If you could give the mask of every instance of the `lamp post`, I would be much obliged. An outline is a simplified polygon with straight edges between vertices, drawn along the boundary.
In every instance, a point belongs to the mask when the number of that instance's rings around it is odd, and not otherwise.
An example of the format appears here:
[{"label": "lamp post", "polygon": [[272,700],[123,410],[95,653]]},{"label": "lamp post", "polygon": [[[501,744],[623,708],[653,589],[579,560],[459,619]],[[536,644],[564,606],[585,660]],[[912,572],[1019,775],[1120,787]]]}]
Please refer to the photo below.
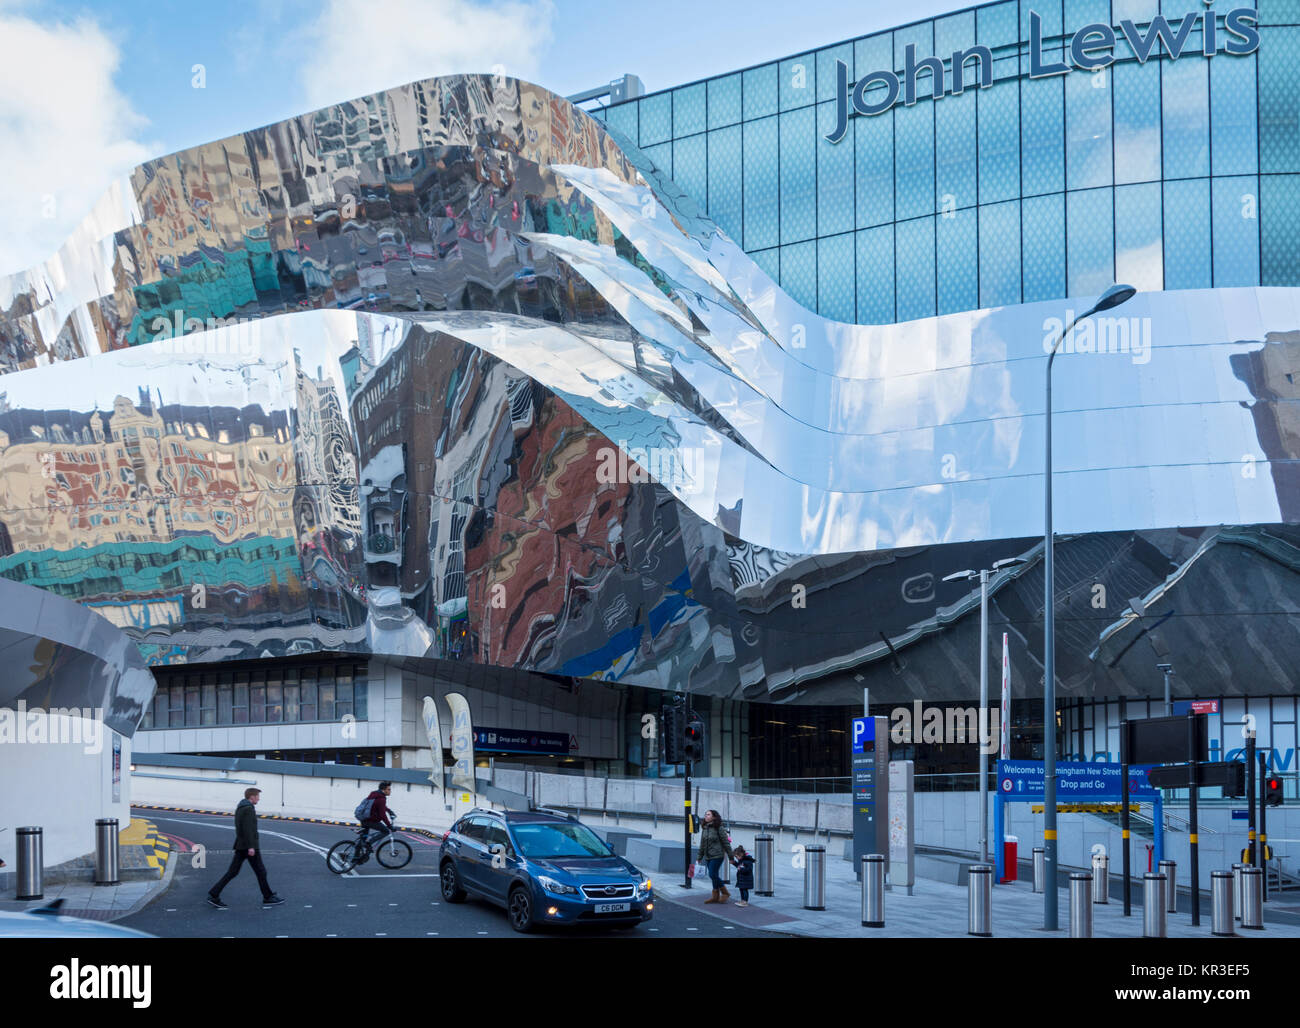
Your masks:
[{"label": "lamp post", "polygon": [[1044,698],[1044,844],[1046,871],[1046,886],[1044,892],[1044,930],[1055,931],[1058,927],[1056,784],[1055,779],[1056,754],[1055,749],[1056,712],[1055,707],[1054,585],[1054,547],[1052,505],[1052,425],[1051,370],[1061,343],[1079,321],[1099,312],[1110,309],[1130,299],[1137,292],[1133,286],[1116,284],[1109,287],[1092,307],[1063,328],[1051,348],[1046,368],[1045,411],[1045,519],[1044,543],[1045,557]]},{"label": "lamp post", "polygon": [[[968,580],[978,579],[981,587],[980,650],[980,678],[979,715],[987,725],[988,692],[988,575],[1006,567],[1026,563],[1022,558],[1007,558],[994,562],[992,569],[966,570],[944,576],[943,581]],[[988,799],[987,795],[988,777],[988,754],[979,738],[977,727],[978,765],[978,787],[980,810],[980,832],[979,847],[981,864],[989,861],[988,845]]]}]

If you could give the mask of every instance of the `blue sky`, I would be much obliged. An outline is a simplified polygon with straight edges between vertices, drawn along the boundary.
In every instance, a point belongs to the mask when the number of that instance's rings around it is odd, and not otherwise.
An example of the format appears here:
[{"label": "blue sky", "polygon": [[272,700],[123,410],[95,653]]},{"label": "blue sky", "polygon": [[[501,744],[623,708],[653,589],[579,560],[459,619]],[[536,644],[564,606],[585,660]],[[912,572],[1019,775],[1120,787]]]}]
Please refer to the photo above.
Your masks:
[{"label": "blue sky", "polygon": [[650,5],[574,0],[278,0],[233,5],[135,0],[90,4],[45,0],[0,0],[0,35],[7,57],[0,67],[0,197],[0,275],[29,266],[53,254],[111,181],[139,161],[400,83],[440,74],[496,68],[567,95],[633,71],[650,92],[968,5],[957,0],[915,0],[905,5],[868,0],[823,0],[801,5],[782,0],[658,0]]}]

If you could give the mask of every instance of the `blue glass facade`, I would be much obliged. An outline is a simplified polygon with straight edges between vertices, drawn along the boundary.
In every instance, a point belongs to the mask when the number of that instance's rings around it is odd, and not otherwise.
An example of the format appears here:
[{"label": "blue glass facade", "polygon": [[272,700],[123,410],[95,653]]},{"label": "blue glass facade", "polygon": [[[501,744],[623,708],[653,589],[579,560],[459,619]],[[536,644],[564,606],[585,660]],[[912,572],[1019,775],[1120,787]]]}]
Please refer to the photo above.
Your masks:
[{"label": "blue glass facade", "polygon": [[[1245,56],[1223,52],[1227,8],[1218,12],[1214,56],[1204,56],[1202,5],[1185,0],[1004,0],[659,93],[596,113],[647,151],[798,302],[834,318],[871,324],[1097,292],[1118,277],[1144,290],[1298,284],[1300,277],[1300,4],[1294,0],[1258,0],[1258,50]],[[837,117],[837,62],[845,62],[849,80],[890,67],[903,79],[909,45],[916,60],[943,54],[946,82],[953,85],[952,52],[978,45],[990,48],[992,85],[933,98],[933,73],[915,76],[916,102],[908,105],[903,94],[884,114],[851,116],[843,140],[828,142]],[[1070,61],[1069,41],[1080,28],[1096,21],[1117,27],[1113,65],[1030,79],[1030,11],[1041,18],[1043,61]],[[1197,19],[1177,60],[1159,45],[1140,63],[1121,35],[1120,22],[1131,19],[1143,34],[1158,14],[1176,26],[1185,14]],[[976,61],[963,66],[966,84],[978,82]],[[867,98],[880,98],[885,87],[872,85]]]}]

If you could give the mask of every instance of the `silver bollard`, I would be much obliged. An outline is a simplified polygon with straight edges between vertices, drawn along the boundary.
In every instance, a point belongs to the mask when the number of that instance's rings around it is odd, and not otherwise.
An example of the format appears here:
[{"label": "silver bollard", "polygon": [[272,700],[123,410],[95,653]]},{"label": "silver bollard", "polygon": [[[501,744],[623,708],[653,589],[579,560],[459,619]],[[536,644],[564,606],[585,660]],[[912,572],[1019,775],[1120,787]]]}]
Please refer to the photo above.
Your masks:
[{"label": "silver bollard", "polygon": [[1262,914],[1263,906],[1263,868],[1244,865],[1241,869],[1241,885],[1242,901],[1241,924],[1242,929],[1263,930],[1264,926]]},{"label": "silver bollard", "polygon": [[806,910],[825,910],[825,845],[809,845],[804,849],[805,863],[803,906]]},{"label": "silver bollard", "polygon": [[719,870],[719,880],[725,885],[730,883],[730,869],[731,865],[729,860],[723,859],[722,863]]},{"label": "silver bollard", "polygon": [[119,823],[117,818],[102,818],[95,821],[95,874],[94,885],[99,886],[110,886],[120,884],[119,875]]},{"label": "silver bollard", "polygon": [[774,841],[773,836],[766,834],[761,834],[755,837],[755,895],[769,897],[773,896]]},{"label": "silver bollard", "polygon": [[1165,892],[1167,881],[1164,874],[1148,872],[1143,875],[1143,938],[1167,938],[1167,914]]},{"label": "silver bollard", "polygon": [[862,896],[861,924],[866,927],[881,928],[885,927],[884,911],[885,893],[885,874],[886,858],[880,854],[863,855],[861,860]]},{"label": "silver bollard", "polygon": [[1032,864],[1033,870],[1032,893],[1044,893],[1046,872],[1045,857],[1045,847],[1034,847],[1032,853]]},{"label": "silver bollard", "polygon": [[1093,922],[1091,908],[1092,903],[1091,894],[1093,875],[1087,872],[1077,872],[1070,875],[1070,938],[1091,938]]},{"label": "silver bollard", "polygon": [[1092,857],[1092,872],[1093,876],[1092,899],[1093,904],[1109,904],[1109,857],[1105,854],[1100,854]]},{"label": "silver bollard", "polygon": [[1241,871],[1245,865],[1239,863],[1232,863],[1231,870],[1234,881],[1233,889],[1234,903],[1234,915],[1236,920],[1240,920],[1242,915],[1243,902],[1242,901],[1242,888]]},{"label": "silver bollard", "polygon": [[15,899],[20,900],[43,899],[43,828],[36,826],[27,826],[16,829],[16,890]]},{"label": "silver bollard", "polygon": [[968,935],[980,937],[992,937],[991,926],[991,890],[994,868],[988,865],[971,865],[968,874]]},{"label": "silver bollard", "polygon": [[1177,913],[1176,862],[1172,860],[1160,860],[1158,866],[1159,872],[1165,874],[1167,881],[1166,894],[1167,905],[1166,910],[1170,913]]},{"label": "silver bollard", "polygon": [[1235,936],[1234,925],[1234,872],[1219,870],[1211,873],[1212,911],[1212,935],[1223,937]]}]

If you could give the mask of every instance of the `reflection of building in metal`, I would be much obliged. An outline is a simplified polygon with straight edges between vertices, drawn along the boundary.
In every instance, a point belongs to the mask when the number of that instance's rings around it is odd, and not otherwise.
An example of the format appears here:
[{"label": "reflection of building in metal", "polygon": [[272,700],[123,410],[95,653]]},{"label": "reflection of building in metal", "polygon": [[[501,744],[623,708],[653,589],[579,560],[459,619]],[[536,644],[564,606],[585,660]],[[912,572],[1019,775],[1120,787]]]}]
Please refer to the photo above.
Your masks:
[{"label": "reflection of building in metal", "polygon": [[[94,603],[82,542],[114,548],[206,538],[223,560],[256,564],[258,591],[241,600],[232,569],[214,608],[170,607],[135,631],[156,662],[255,660],[323,649],[619,683],[755,702],[857,704],[864,683],[879,701],[970,696],[978,681],[972,594],[945,574],[1019,553],[1028,559],[992,582],[993,627],[1010,633],[1016,695],[1036,695],[1041,668],[1042,344],[1046,330],[1126,268],[1139,280],[1124,321],[1070,341],[1056,414],[1061,696],[1143,696],[1158,691],[1153,644],[1198,654],[1176,681],[1187,693],[1294,687],[1288,670],[1268,684],[1223,683],[1222,669],[1266,651],[1270,668],[1300,667],[1293,604],[1261,605],[1212,586],[1220,562],[1254,568],[1262,595],[1289,595],[1299,506],[1293,348],[1300,321],[1299,266],[1277,240],[1286,204],[1264,205],[1247,273],[1191,276],[1171,234],[1163,263],[1142,258],[1118,233],[1091,233],[1139,194],[1127,186],[1059,181],[1038,167],[1042,146],[1066,147],[1065,108],[1093,97],[1055,97],[1006,53],[979,105],[951,96],[853,122],[858,144],[827,142],[812,95],[778,92],[776,67],[728,78],[610,108],[599,121],[525,82],[458,76],[412,84],[147,164],[97,214],[74,274],[14,278],[1,328],[9,375],[2,518],[13,550],[0,570],[66,568],[55,587]],[[913,133],[908,117],[960,119],[978,166],[976,141],[1016,123],[1021,95],[1059,117],[1023,155],[1032,183],[1001,160],[951,220],[933,205],[934,132]],[[112,379],[130,361],[155,396],[213,412],[184,441],[196,467],[172,470],[163,400],[68,406],[92,375]],[[193,580],[179,567],[171,580],[114,583],[120,603],[147,605],[183,595]],[[158,317],[183,329],[205,358],[145,341]],[[872,159],[896,146],[910,164],[885,183]],[[226,357],[234,333],[252,344],[247,382]],[[1019,48],[1018,27],[990,9],[983,28]],[[56,458],[53,480],[42,476],[41,455],[81,446],[94,461]],[[99,517],[99,535],[71,536],[71,517]],[[1203,235],[1238,231],[1215,214]],[[261,320],[204,329],[206,318]],[[73,501],[78,473],[97,483]]]}]

